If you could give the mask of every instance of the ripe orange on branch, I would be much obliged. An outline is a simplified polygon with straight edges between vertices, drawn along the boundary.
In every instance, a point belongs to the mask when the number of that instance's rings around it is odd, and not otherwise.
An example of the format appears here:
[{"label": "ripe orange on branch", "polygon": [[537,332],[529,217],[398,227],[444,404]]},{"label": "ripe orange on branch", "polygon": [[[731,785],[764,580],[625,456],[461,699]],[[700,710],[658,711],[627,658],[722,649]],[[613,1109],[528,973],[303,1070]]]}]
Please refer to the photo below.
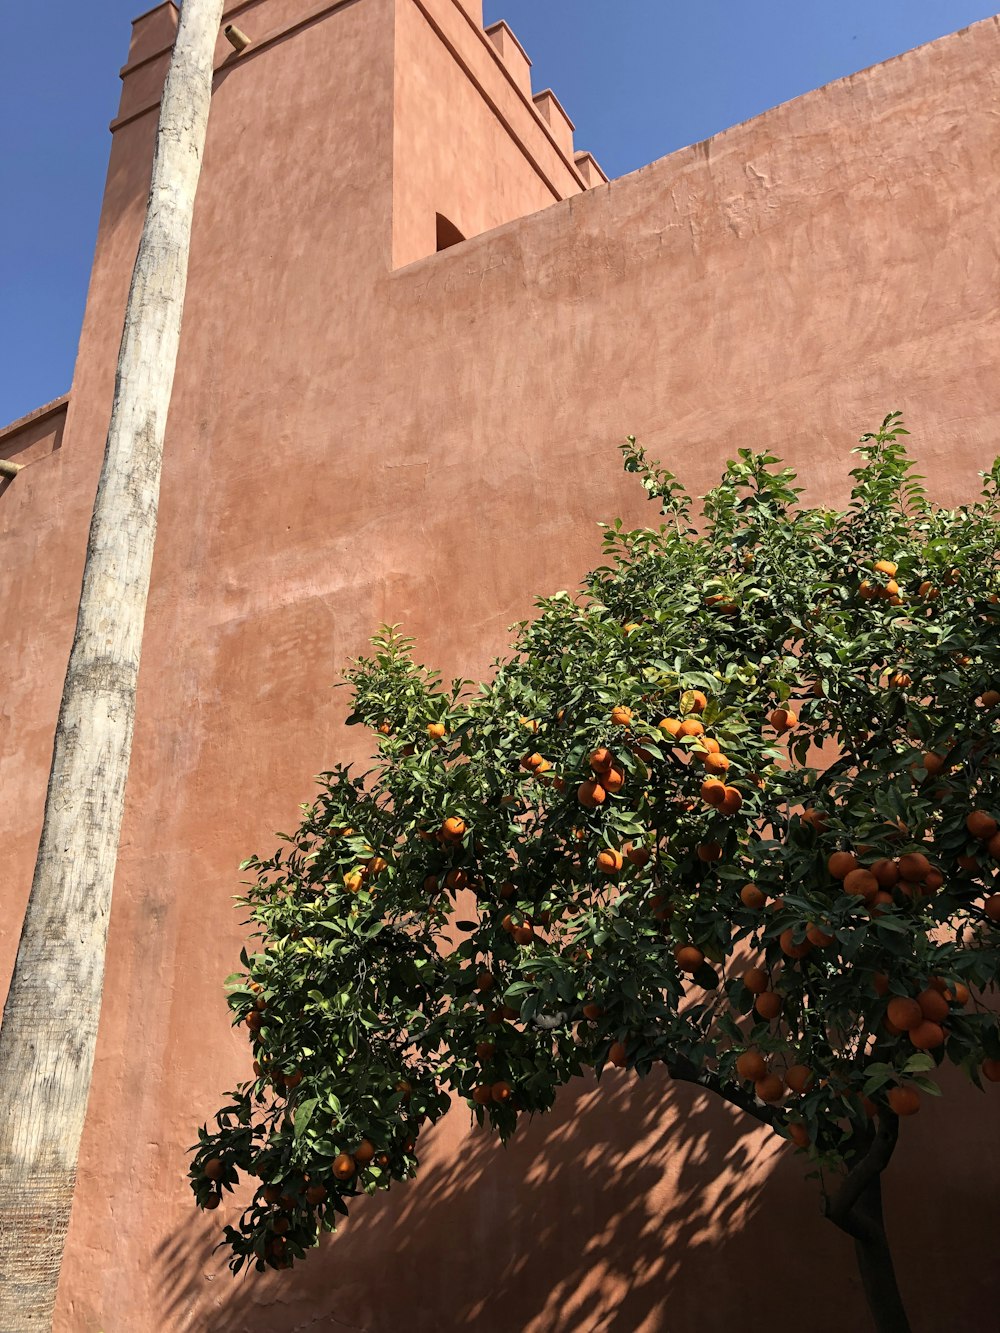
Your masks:
[{"label": "ripe orange on branch", "polygon": [[762,1054],[756,1050],[748,1050],[737,1057],[736,1068],[741,1078],[747,1081],[757,1082],[765,1077],[768,1072],[768,1065]]},{"label": "ripe orange on branch", "polygon": [[919,1026],[924,1020],[924,1015],[920,1005],[915,999],[905,997],[895,996],[889,1001],[887,1008],[887,1016],[890,1022],[901,1031],[909,1031]]},{"label": "ripe orange on branch", "polygon": [[621,871],[624,864],[624,859],[621,852],[616,849],[606,848],[599,853],[596,859],[597,870],[606,875],[615,875]]},{"label": "ripe orange on branch", "polygon": [[769,717],[770,726],[780,735],[794,729],[798,724],[798,715],[793,711],[782,707],[772,711]]}]

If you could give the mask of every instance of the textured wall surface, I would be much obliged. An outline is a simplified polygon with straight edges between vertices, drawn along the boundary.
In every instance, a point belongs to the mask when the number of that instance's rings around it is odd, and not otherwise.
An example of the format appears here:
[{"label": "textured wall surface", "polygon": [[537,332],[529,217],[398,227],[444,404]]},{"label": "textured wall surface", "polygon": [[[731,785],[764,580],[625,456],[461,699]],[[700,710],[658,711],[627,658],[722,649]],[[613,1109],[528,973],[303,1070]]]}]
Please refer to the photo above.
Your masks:
[{"label": "textured wall surface", "polygon": [[[469,1130],[463,1109],[430,1134],[420,1182],[358,1206],[350,1223],[300,1270],[233,1283],[212,1249],[227,1211],[196,1215],[185,1183],[185,1150],[224,1089],[249,1070],[247,1042],[229,1031],[221,983],[239,955],[238,862],[294,821],[318,771],[364,747],[332,683],[382,621],[401,621],[446,674],[482,675],[535,595],[574,585],[599,554],[599,519],[653,520],[640,489],[619,471],[615,443],[632,432],[699,493],[738,445],[769,446],[796,464],[811,498],[842,498],[855,437],[895,407],[905,411],[916,453],[942,501],[968,498],[1000,441],[998,24],[992,20],[809,95],[622,179],[581,192],[566,168],[554,195],[514,141],[529,139],[554,178],[560,161],[524,99],[485,97],[500,69],[453,0],[257,0],[229,8],[255,45],[237,60],[222,43],[172,409],[98,1055],[57,1319],[59,1333],[338,1328],[496,1333],[678,1333],[733,1324],[750,1333],[807,1313],[811,1333],[864,1327],[849,1241],[820,1218],[814,1184],[775,1141],[684,1087],[611,1073],[598,1090],[583,1082],[506,1150]],[[169,6],[137,33],[115,133],[90,292],[63,438],[0,493],[0,801],[6,813],[0,977],[9,976],[39,830],[47,766],[109,410],[121,319],[145,201]],[[999,1176],[990,1103],[963,1087],[910,1125],[887,1186],[889,1219],[917,1332],[989,1327],[1000,1291],[991,1241]],[[435,210],[478,236],[433,255]]]}]

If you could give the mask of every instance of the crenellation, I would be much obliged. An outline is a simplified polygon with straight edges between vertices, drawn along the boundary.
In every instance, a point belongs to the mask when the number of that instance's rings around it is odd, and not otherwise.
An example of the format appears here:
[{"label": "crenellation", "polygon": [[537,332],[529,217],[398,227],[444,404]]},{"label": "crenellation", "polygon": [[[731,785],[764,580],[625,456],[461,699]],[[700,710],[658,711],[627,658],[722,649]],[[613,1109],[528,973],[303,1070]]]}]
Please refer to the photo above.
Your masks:
[{"label": "crenellation", "polygon": [[505,21],[501,20],[486,29],[486,34],[499,54],[510,74],[520,89],[528,98],[532,98],[531,68],[532,62],[514,33]]},{"label": "crenellation", "polygon": [[609,178],[589,151],[579,151],[574,154],[574,163],[587,184],[588,188],[608,183]]},{"label": "crenellation", "polygon": [[573,137],[575,126],[550,87],[532,96],[533,103],[551,132],[557,145],[567,158],[572,160],[574,156],[574,146]]},{"label": "crenellation", "polygon": [[128,56],[125,68],[129,69],[171,47],[178,28],[179,10],[173,0],[164,1],[133,20]]}]

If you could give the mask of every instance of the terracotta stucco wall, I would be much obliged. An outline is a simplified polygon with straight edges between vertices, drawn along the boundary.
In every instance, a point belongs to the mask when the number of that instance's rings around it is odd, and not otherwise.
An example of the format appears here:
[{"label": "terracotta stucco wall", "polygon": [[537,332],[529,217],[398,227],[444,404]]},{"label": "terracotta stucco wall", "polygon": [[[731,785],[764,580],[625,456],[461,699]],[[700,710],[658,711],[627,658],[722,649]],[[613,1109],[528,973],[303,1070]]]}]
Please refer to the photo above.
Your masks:
[{"label": "terracotta stucco wall", "polygon": [[[316,772],[364,744],[341,726],[346,700],[329,686],[381,620],[401,621],[446,673],[481,675],[537,592],[573,585],[599,552],[599,518],[651,519],[637,488],[619,472],[614,443],[633,431],[699,491],[738,444],[771,445],[797,463],[812,496],[842,496],[854,437],[895,406],[906,410],[918,455],[943,500],[967,497],[997,442],[998,151],[995,124],[1000,28],[992,21],[806,97],[670,158],[399,269],[395,243],[404,205],[417,233],[431,204],[399,156],[401,142],[427,143],[441,182],[455,169],[438,129],[455,109],[469,138],[488,122],[453,70],[414,99],[397,56],[438,62],[411,0],[261,0],[233,16],[260,44],[219,71],[196,217],[182,346],[168,432],[160,519],[97,1062],[57,1318],[64,1333],[328,1328],[663,1333],[735,1322],[751,1333],[807,1311],[812,1333],[863,1326],[848,1241],[819,1217],[813,1183],[773,1142],[687,1090],[618,1076],[569,1091],[554,1117],[528,1127],[508,1152],[468,1130],[460,1109],[429,1138],[421,1181],[370,1203],[304,1269],[233,1284],[211,1249],[226,1214],[194,1215],[183,1177],[195,1126],[249,1065],[246,1043],[229,1032],[220,983],[239,953],[238,861],[292,822]],[[5,610],[0,666],[7,688],[0,792],[9,815],[0,966],[8,974],[30,878],[51,739],[110,402],[121,317],[145,196],[155,118],[135,88],[125,77],[132,118],[116,129],[90,293],[62,447],[28,467],[0,497],[0,592]],[[889,1212],[917,1330],[983,1327],[999,1296],[990,1240],[998,1172],[989,1104],[965,1088],[912,1126],[889,1188]],[[507,209],[540,207],[513,164],[509,181],[477,167],[481,226]],[[939,1143],[959,1131],[963,1150],[949,1161]]]}]

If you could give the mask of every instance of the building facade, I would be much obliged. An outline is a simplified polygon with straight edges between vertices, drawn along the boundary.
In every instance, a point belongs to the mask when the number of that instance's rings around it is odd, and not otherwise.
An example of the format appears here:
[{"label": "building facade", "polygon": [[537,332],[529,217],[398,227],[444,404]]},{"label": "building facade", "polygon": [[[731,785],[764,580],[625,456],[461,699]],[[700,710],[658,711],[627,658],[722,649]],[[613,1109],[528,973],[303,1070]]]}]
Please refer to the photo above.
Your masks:
[{"label": "building facade", "polygon": [[[809,498],[843,499],[855,437],[900,407],[935,496],[953,504],[973,495],[999,444],[1000,22],[990,20],[829,86],[613,182],[573,141],[573,126],[553,92],[532,92],[529,60],[506,24],[484,31],[478,0],[241,0],[226,11],[253,43],[238,57],[220,36],[208,143],[196,208],[184,325],[166,444],[160,515],[95,1071],[56,1319],[60,1333],[345,1329],[499,1333],[674,1333],[807,1317],[811,1333],[864,1326],[849,1241],[819,1216],[815,1185],[775,1139],[689,1089],[618,1074],[567,1091],[556,1113],[525,1128],[508,1150],[472,1131],[462,1107],[431,1135],[419,1180],[358,1207],[337,1238],[294,1271],[233,1281],[214,1247],[225,1212],[196,1214],[186,1182],[186,1150],[225,1089],[248,1074],[247,1041],[230,1030],[221,982],[236,962],[244,931],[233,905],[240,859],[269,849],[312,792],[311,775],[360,752],[335,680],[382,622],[401,622],[446,675],[482,676],[536,595],[575,585],[599,555],[599,520],[651,521],[641,489],[621,472],[615,443],[632,433],[699,494],[738,446],[770,447],[796,466]],[[54,728],[110,408],[123,312],[147,194],[158,103],[178,13],[167,2],[134,21],[72,391],[0,433],[0,456],[27,465],[0,485],[0,803],[6,814],[0,978],[9,978],[37,846]],[[991,1237],[1000,1175],[990,1103],[959,1086],[910,1127],[887,1184],[889,1222],[916,1330],[985,1328],[1000,1293]]]}]

